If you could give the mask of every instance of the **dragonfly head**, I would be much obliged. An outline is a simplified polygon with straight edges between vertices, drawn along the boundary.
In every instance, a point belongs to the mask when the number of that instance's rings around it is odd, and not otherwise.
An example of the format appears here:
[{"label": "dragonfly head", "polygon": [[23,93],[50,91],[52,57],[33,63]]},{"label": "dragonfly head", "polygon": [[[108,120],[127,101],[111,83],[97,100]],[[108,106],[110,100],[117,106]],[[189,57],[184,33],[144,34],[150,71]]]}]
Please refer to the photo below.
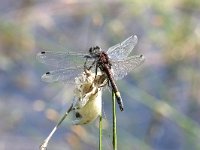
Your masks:
[{"label": "dragonfly head", "polygon": [[94,56],[100,53],[101,49],[99,46],[95,46],[97,47],[91,47],[89,50],[90,55],[93,56]]}]

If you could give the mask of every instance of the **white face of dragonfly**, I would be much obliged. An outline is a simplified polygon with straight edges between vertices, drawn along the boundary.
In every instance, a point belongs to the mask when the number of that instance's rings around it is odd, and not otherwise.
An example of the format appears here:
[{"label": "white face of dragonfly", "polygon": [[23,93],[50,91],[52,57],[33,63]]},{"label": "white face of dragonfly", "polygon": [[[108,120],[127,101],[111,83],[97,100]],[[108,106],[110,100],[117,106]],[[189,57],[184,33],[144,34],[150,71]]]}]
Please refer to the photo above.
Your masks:
[{"label": "white face of dragonfly", "polygon": [[89,52],[91,56],[95,56],[101,52],[101,48],[98,46],[94,47],[91,47],[89,50]]},{"label": "white face of dragonfly", "polygon": [[74,94],[75,92],[75,98],[73,102],[73,106],[74,110],[73,111],[75,118],[75,119],[73,122],[73,124],[86,124],[91,122],[97,118],[101,113],[102,105],[102,89],[101,87],[106,85],[107,81],[107,79],[105,75],[101,74],[97,74],[95,79],[95,74],[89,71],[87,71],[83,73],[79,77],[75,78],[75,89]]}]

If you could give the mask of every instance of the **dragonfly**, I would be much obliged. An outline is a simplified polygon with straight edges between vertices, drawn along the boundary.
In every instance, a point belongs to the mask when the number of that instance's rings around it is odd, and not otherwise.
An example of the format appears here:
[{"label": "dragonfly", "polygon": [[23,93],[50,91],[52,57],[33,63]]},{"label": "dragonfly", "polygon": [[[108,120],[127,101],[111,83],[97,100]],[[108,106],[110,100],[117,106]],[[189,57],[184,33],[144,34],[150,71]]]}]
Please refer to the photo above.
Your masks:
[{"label": "dragonfly", "polygon": [[66,51],[68,52],[63,52],[43,51],[37,54],[38,60],[42,63],[55,67],[56,69],[53,71],[46,72],[42,77],[42,80],[48,82],[54,82],[58,81],[66,83],[74,83],[74,78],[78,76],[86,69],[91,70],[93,69],[97,74],[98,70],[107,75],[108,83],[111,87],[115,95],[118,104],[121,111],[125,110],[124,109],[123,102],[118,89],[117,84],[114,82],[123,78],[130,72],[139,66],[143,63],[145,59],[143,55],[135,55],[129,56],[132,51],[137,43],[138,39],[136,35],[132,35],[123,41],[111,47],[106,51],[103,51],[99,46],[91,47],[87,53],[72,52]]}]

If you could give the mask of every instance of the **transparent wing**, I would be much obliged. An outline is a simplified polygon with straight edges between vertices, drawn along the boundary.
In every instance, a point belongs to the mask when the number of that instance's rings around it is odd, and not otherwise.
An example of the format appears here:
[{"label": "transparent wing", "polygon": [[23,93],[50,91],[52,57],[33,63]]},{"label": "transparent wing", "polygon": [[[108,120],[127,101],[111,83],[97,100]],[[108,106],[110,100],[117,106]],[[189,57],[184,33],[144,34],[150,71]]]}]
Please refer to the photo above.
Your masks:
[{"label": "transparent wing", "polygon": [[58,68],[70,68],[80,66],[84,64],[85,60],[86,60],[84,56],[86,55],[84,54],[69,52],[56,52],[48,51],[44,51],[37,54],[37,59],[42,63]]},{"label": "transparent wing", "polygon": [[78,76],[84,71],[82,67],[78,67],[76,68],[71,68],[61,69],[53,71],[48,72],[46,73],[41,77],[43,81],[47,82],[51,82],[49,83],[59,81],[66,83],[72,83],[73,85],[75,78],[76,77]]},{"label": "transparent wing", "polygon": [[132,36],[134,35],[132,35],[121,43],[119,43],[109,48],[107,52],[108,55],[111,60],[118,60],[126,58],[131,52],[133,48],[134,48],[137,43],[138,40],[136,35]]},{"label": "transparent wing", "polygon": [[137,67],[141,65],[144,61],[145,59],[143,55],[134,55],[136,56],[131,56],[123,60],[115,61],[112,62],[112,68],[114,79],[117,80],[121,79],[127,75],[127,73],[133,70]]}]

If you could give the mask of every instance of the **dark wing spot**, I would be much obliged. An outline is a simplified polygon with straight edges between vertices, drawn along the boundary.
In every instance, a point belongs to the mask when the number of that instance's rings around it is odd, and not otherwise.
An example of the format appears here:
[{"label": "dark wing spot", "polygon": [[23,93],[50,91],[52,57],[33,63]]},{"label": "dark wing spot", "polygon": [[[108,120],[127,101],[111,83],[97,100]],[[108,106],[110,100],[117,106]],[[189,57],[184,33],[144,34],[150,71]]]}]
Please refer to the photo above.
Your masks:
[{"label": "dark wing spot", "polygon": [[142,56],[144,55],[140,55],[140,58],[144,57]]},{"label": "dark wing spot", "polygon": [[46,75],[50,75],[50,72],[46,72]]},{"label": "dark wing spot", "polygon": [[45,51],[42,51],[41,54],[45,54]]}]

